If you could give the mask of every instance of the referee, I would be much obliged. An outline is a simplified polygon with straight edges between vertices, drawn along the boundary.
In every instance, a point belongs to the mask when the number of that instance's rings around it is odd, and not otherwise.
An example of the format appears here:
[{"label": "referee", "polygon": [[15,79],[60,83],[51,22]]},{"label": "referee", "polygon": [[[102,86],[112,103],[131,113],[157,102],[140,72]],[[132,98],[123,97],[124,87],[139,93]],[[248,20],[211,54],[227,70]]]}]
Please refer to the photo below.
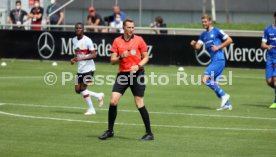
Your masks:
[{"label": "referee", "polygon": [[134,97],[135,103],[140,113],[144,123],[146,130],[146,134],[140,140],[153,140],[154,137],[151,131],[149,114],[144,104],[144,98],[143,100],[145,90],[144,77],[144,65],[148,62],[149,58],[148,57],[147,46],[145,42],[141,36],[134,35],[134,21],[130,19],[126,19],[123,23],[124,34],[116,38],[113,43],[111,50],[112,51],[111,58],[111,64],[119,63],[119,72],[117,75],[115,83],[113,87],[110,105],[108,113],[108,130],[103,133],[99,138],[101,141],[114,136],[114,132],[113,128],[117,114],[117,106],[121,97],[129,86],[131,90]]}]

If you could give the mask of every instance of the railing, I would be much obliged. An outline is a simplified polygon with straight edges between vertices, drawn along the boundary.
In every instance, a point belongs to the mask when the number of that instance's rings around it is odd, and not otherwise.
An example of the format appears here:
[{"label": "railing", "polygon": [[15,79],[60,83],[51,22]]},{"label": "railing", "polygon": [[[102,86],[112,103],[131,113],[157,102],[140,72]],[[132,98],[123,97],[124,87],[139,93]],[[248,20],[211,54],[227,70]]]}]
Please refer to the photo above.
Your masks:
[{"label": "railing", "polygon": [[[168,32],[168,34],[177,35],[198,35],[204,30],[202,29],[182,28],[161,28],[143,27],[135,27],[135,32],[138,34],[154,34],[153,30],[167,30]],[[48,30],[48,28],[62,28],[63,31],[74,31],[74,25],[47,25],[41,24],[43,25],[27,24],[18,25],[14,24],[0,24],[0,28],[3,29],[12,29],[12,27],[25,27],[26,30],[30,30],[32,26],[33,27],[40,27],[44,30]],[[225,32],[231,36],[244,36],[261,37],[263,33],[262,31],[239,30],[224,30]],[[85,31],[87,27],[88,28],[94,29],[92,28],[108,29],[106,30],[114,29],[113,27],[105,26],[93,26],[85,25]]]},{"label": "railing", "polygon": [[71,0],[67,2],[61,6],[57,9],[50,13],[48,16],[49,17],[53,15],[64,8],[68,5],[74,1],[75,0]]}]

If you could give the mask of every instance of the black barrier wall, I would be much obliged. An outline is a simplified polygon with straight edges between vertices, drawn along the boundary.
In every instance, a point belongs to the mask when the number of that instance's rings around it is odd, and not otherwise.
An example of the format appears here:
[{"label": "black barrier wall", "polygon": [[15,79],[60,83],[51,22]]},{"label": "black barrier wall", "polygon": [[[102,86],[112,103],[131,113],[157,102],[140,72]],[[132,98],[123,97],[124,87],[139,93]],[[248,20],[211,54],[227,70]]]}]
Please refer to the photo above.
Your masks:
[{"label": "black barrier wall", "polygon": [[[74,56],[72,43],[71,41],[74,36],[74,32],[50,32],[30,31],[0,30],[0,58],[11,58],[53,60],[69,60]],[[149,64],[166,65],[208,65],[210,61],[209,55],[204,48],[200,51],[196,52],[191,48],[190,43],[191,40],[197,40],[199,36],[171,35],[154,35],[147,34],[142,35],[148,45],[148,50],[150,58]],[[260,49],[261,37],[232,37],[234,42],[228,47],[224,49],[228,67],[265,68],[266,52],[267,51]],[[92,39],[97,50],[98,55],[95,61],[102,62],[109,62],[110,52],[109,50],[115,37],[117,37],[121,34],[97,33],[86,33],[86,35]]]}]

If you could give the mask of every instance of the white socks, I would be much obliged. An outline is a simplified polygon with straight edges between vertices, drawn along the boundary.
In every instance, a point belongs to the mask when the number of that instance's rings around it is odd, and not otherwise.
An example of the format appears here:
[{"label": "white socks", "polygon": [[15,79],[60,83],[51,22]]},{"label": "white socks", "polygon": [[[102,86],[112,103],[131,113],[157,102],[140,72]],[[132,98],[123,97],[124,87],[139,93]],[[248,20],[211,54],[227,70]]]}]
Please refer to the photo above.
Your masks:
[{"label": "white socks", "polygon": [[95,111],[94,107],[93,106],[92,100],[91,100],[89,91],[87,89],[83,91],[82,90],[81,94],[85,100],[89,108],[89,110]]}]

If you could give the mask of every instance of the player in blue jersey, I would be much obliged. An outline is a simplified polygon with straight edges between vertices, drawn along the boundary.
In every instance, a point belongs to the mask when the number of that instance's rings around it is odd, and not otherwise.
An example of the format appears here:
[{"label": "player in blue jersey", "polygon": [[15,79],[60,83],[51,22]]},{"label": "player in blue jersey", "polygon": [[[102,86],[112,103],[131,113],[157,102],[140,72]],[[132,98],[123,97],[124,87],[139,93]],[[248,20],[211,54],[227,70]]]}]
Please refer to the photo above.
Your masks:
[{"label": "player in blue jersey", "polygon": [[226,34],[221,30],[212,26],[212,18],[207,15],[204,15],[201,19],[203,28],[206,29],[200,36],[198,41],[192,40],[191,42],[191,46],[196,50],[200,50],[204,44],[206,49],[210,54],[211,56],[211,62],[206,69],[203,76],[202,81],[203,83],[212,89],[221,100],[221,105],[219,106],[221,107],[216,110],[232,110],[232,107],[229,101],[230,95],[224,92],[222,89],[218,84],[219,79],[225,67],[225,59],[224,54],[222,49],[232,43],[232,41],[231,37]]},{"label": "player in blue jersey", "polygon": [[275,97],[274,102],[270,107],[271,108],[276,108],[276,12],[274,12],[274,24],[273,24],[269,26],[264,30],[264,34],[263,34],[261,46],[263,49],[267,49],[266,59],[266,81],[268,85],[274,89],[275,93]]}]

